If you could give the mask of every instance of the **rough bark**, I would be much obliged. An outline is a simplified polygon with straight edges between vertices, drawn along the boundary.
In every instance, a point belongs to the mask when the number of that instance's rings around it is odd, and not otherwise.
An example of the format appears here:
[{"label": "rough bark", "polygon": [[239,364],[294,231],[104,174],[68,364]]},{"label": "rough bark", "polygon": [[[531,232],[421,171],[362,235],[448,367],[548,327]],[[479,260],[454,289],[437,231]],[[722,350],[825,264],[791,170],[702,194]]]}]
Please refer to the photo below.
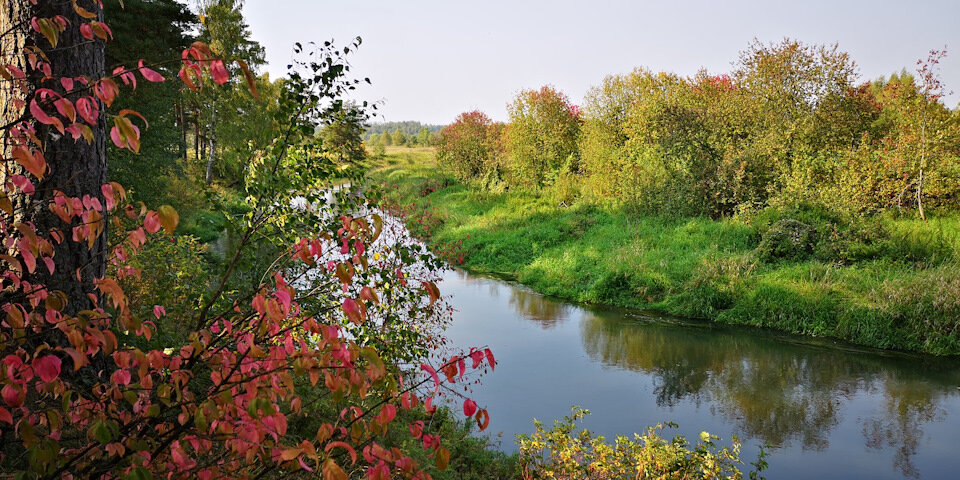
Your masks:
[{"label": "rough bark", "polygon": [[[16,222],[32,222],[38,234],[45,237],[56,230],[62,232],[66,240],[55,245],[55,269],[52,275],[44,268],[39,268],[27,279],[34,284],[45,284],[49,290],[62,290],[70,301],[66,313],[72,313],[93,307],[87,293],[95,292],[94,279],[102,278],[105,272],[107,243],[106,214],[102,234],[91,244],[71,241],[71,225],[67,225],[49,210],[48,206],[54,197],[54,191],[58,190],[71,197],[92,196],[105,203],[100,188],[107,181],[106,135],[106,115],[100,115],[98,124],[92,126],[94,140],[88,144],[85,140],[75,141],[68,135],[62,135],[51,127],[37,125],[38,136],[44,144],[42,148],[49,170],[47,175],[36,184],[36,194],[26,203],[26,198],[19,198]],[[12,0],[3,8],[5,14],[0,21],[0,29],[7,30],[9,22],[15,21],[16,15],[35,15],[44,19],[61,14],[69,23],[54,49],[45,38],[24,29],[14,42],[3,41],[4,55],[21,56],[25,46],[34,45],[42,49],[49,59],[53,78],[70,78],[85,77],[93,82],[103,76],[105,59],[104,44],[100,41],[89,41],[81,36],[78,26],[88,21],[79,17],[74,11],[71,2],[49,1],[31,7],[28,0]],[[101,22],[103,14],[97,2],[90,0],[81,0],[77,3],[87,10],[96,14]],[[43,75],[39,72],[27,70],[32,90],[41,85]],[[41,86],[64,92],[58,82],[49,80]],[[4,97],[3,102],[6,117],[10,98]],[[81,95],[67,95],[73,102]]]}]

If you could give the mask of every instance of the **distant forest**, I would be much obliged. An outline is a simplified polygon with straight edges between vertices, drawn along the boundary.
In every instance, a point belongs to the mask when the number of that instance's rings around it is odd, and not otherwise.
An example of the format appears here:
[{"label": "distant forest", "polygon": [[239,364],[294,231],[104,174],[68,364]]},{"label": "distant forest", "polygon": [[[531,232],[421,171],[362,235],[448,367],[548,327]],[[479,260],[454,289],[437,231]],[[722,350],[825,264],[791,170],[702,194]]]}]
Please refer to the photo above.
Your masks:
[{"label": "distant forest", "polygon": [[445,125],[433,125],[423,124],[417,121],[400,121],[398,122],[388,122],[372,124],[365,129],[364,140],[369,140],[372,134],[377,134],[379,135],[385,132],[392,134],[398,130],[408,136],[415,137],[422,128],[427,128],[431,134],[439,132]]}]

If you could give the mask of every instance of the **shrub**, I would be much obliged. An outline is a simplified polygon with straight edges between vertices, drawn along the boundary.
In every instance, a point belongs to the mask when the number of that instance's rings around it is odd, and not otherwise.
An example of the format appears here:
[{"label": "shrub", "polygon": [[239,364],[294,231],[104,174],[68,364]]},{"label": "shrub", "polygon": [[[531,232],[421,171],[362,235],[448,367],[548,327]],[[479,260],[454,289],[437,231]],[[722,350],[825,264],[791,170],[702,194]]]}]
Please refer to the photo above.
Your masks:
[{"label": "shrub", "polygon": [[[555,421],[551,431],[545,431],[541,422],[534,421],[536,431],[531,435],[518,435],[519,457],[524,479],[545,478],[560,480],[642,478],[742,479],[743,475],[737,467],[742,464],[739,455],[740,443],[734,438],[732,447],[719,447],[714,443],[720,438],[705,431],[700,433],[698,443],[691,449],[685,438],[678,436],[668,441],[661,436],[663,425],[649,428],[644,435],[635,434],[633,440],[620,435],[612,446],[601,436],[594,437],[588,430],[576,431],[576,425],[589,411],[573,406],[572,413],[562,421]],[[761,450],[761,458],[755,463],[756,471],[749,475],[754,479],[756,473],[766,467]]]},{"label": "shrub", "polygon": [[509,153],[509,161],[514,183],[537,187],[554,183],[558,175],[579,171],[579,152],[577,145],[581,121],[579,108],[571,103],[566,95],[548,86],[545,86],[538,90],[523,90],[508,107],[510,126],[507,132],[507,149]]},{"label": "shrub", "polygon": [[439,164],[453,172],[457,179],[464,181],[478,178],[498,164],[501,154],[499,135],[500,128],[484,114],[478,111],[460,113],[455,121],[443,129],[437,142],[437,157]]}]

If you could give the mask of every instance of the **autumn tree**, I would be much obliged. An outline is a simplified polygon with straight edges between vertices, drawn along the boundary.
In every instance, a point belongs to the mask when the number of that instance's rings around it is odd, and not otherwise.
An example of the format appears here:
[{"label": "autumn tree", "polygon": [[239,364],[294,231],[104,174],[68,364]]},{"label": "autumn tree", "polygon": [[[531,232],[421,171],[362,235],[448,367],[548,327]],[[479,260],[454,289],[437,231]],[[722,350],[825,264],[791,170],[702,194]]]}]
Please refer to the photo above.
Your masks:
[{"label": "autumn tree", "polygon": [[538,90],[526,90],[521,92],[508,107],[509,127],[507,138],[510,165],[518,183],[540,187],[549,182],[561,172],[577,172],[579,168],[579,152],[577,145],[581,121],[579,108],[572,104],[564,94],[549,86],[545,86]]},{"label": "autumn tree", "polygon": [[437,158],[439,163],[452,171],[458,179],[465,180],[476,178],[498,165],[500,154],[494,124],[490,118],[480,111],[463,112],[449,125],[443,128],[436,143],[437,149]]}]

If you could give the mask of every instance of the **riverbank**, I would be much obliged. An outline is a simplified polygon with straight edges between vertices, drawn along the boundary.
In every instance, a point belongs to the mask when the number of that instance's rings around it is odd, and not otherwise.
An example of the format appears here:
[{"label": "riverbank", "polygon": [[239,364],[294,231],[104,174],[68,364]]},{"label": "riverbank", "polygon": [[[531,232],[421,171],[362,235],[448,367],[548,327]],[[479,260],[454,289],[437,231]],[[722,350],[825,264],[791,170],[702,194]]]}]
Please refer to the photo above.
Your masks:
[{"label": "riverbank", "polygon": [[570,199],[569,192],[496,192],[461,184],[437,167],[431,149],[393,148],[370,172],[372,182],[384,187],[384,200],[406,211],[411,231],[427,240],[435,250],[462,264],[467,270],[510,276],[542,293],[576,301],[651,310],[726,323],[766,327],[807,335],[833,337],[867,346],[944,355],[960,355],[960,244],[960,216],[939,216],[928,222],[890,218],[851,221],[809,208],[790,211],[764,211],[747,218],[714,220],[706,218],[666,218],[640,215],[623,208],[598,205]]}]

